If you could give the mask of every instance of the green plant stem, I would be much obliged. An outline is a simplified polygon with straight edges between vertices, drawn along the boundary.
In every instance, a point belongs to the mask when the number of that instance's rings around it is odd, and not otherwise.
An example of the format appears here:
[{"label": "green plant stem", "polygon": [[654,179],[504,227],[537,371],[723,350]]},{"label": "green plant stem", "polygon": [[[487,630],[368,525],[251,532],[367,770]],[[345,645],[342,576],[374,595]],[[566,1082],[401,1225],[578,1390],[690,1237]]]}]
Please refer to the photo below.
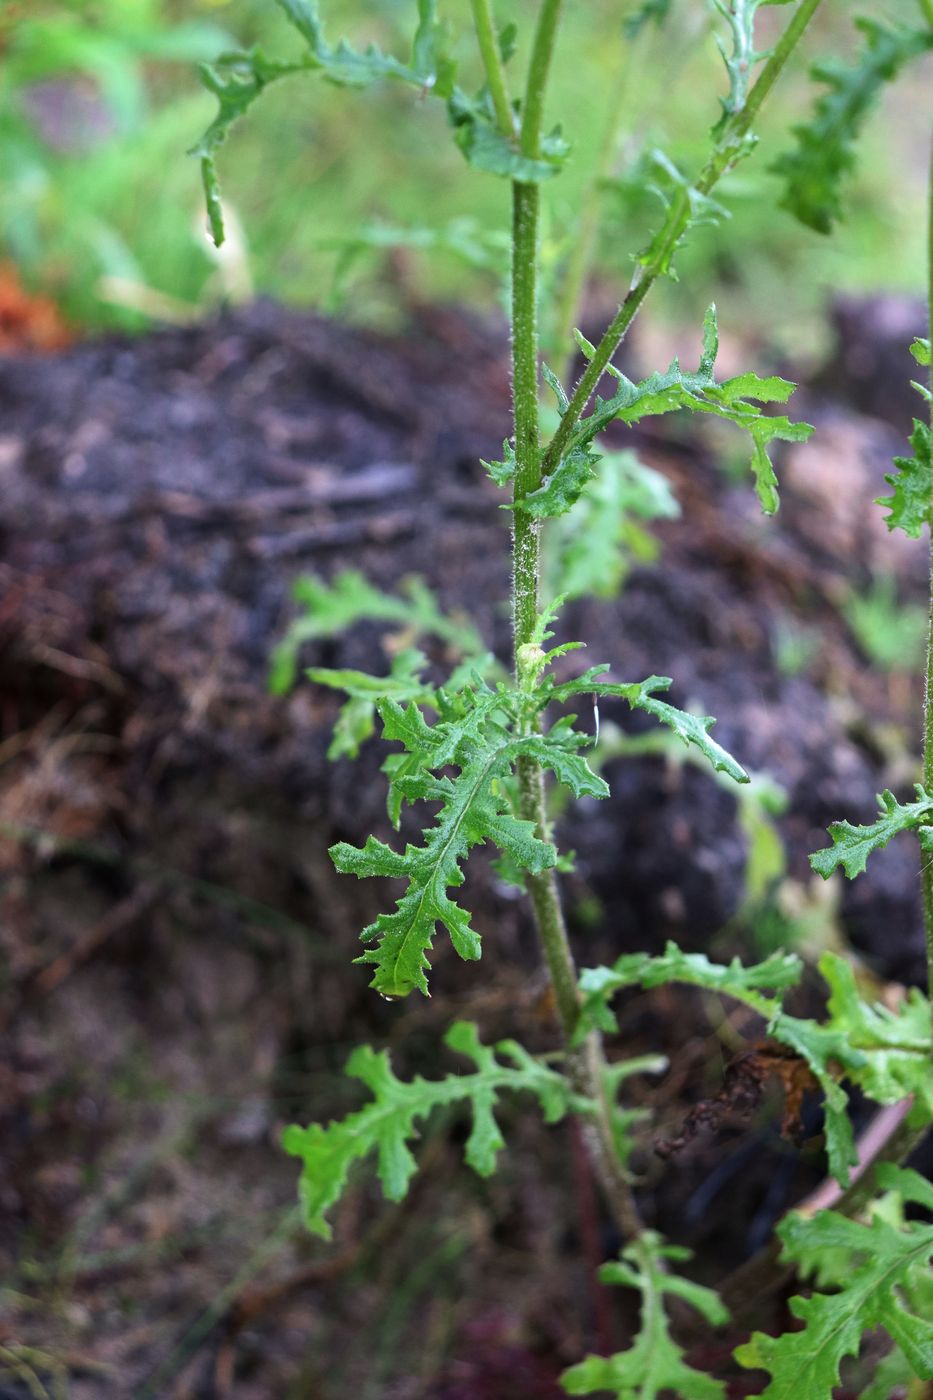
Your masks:
[{"label": "green plant stem", "polygon": [[[512,374],[515,459],[514,497],[516,501],[537,488],[541,480],[538,409],[538,287],[539,191],[537,185],[513,182],[512,297]],[[627,1236],[636,1235],[641,1227],[632,1194],[614,1149],[610,1112],[604,1088],[604,1061],[600,1039],[592,1034],[582,1046],[567,1051],[568,1073],[576,1090],[597,1104],[595,1116],[583,1122],[584,1139],[616,1223]],[[571,1045],[579,1017],[577,974],[567,934],[555,871],[528,876],[528,886],[539,940],[552,983],[557,1011],[565,1040]],[[521,649],[531,641],[537,620],[540,567],[540,523],[523,511],[513,511],[513,640],[517,680]],[[544,95],[561,9],[560,0],[543,0],[532,51],[523,112],[521,143],[523,154],[536,159],[540,153]],[[536,761],[523,756],[517,763],[521,817],[534,823],[540,837],[547,832],[544,775]]]},{"label": "green plant stem", "polygon": [[539,159],[541,155],[544,99],[562,6],[562,0],[542,0],[531,53],[522,114],[521,147],[523,155],[531,159]]},{"label": "green plant stem", "polygon": [[[926,679],[924,698],[924,732],[923,777],[925,786],[933,783],[933,531],[931,531],[930,629],[928,637]],[[922,861],[922,883],[929,992],[933,1008],[933,858],[925,854]],[[931,150],[928,221],[928,267],[929,331],[931,347],[933,347],[933,150]],[[930,386],[933,393],[933,363],[930,364]],[[933,430],[933,403],[931,403],[931,430]]]},{"label": "green plant stem", "polygon": [[[512,185],[513,211],[512,240],[512,376],[514,443],[516,462],[513,499],[518,500],[541,485],[538,410],[538,335],[537,296],[539,193],[537,185],[516,183]],[[513,511],[513,625],[515,653],[531,640],[537,619],[540,566],[540,523],[526,511]]]},{"label": "green plant stem", "polygon": [[494,24],[490,0],[471,0],[475,28],[488,86],[500,132],[511,138],[515,133],[515,125],[511,100],[509,95]]},{"label": "green plant stem", "polygon": [[923,15],[930,27],[933,28],[933,0],[918,0]]},{"label": "green plant stem", "polygon": [[[649,264],[638,268],[632,286],[602,338],[575,390],[557,431],[543,458],[542,475],[550,475],[561,460],[575,428],[607,366],[618,349],[649,291],[667,264],[671,253],[687,230],[690,218],[689,193],[683,189],[672,202],[663,226],[657,252]],[[714,150],[696,183],[696,190],[703,196],[709,195],[720,179],[734,163],[757,115],[822,0],[801,0],[799,7],[769,56],[742,109],[734,114],[721,132]]]}]

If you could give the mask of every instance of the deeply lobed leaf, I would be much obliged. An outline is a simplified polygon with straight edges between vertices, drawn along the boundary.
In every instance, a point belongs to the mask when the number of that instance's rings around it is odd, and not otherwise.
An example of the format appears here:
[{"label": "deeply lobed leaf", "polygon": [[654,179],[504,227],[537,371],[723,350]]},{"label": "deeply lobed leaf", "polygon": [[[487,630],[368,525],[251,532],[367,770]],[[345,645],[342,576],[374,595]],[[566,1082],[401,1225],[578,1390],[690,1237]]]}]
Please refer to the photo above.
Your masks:
[{"label": "deeply lobed leaf", "polygon": [[828,829],[832,845],[810,855],[810,863],[813,869],[826,880],[840,864],[850,880],[865,871],[867,860],[873,852],[886,846],[893,837],[903,831],[919,829],[933,822],[933,797],[920,785],[915,785],[917,802],[900,805],[889,789],[878,796],[880,815],[878,821],[864,826],[855,826],[847,821],[835,821]]},{"label": "deeply lobed leaf", "polygon": [[820,970],[831,989],[827,1010],[831,1027],[845,1034],[848,1045],[862,1056],[862,1064],[850,1068],[849,1076],[875,1102],[889,1105],[914,1094],[917,1101],[915,1114],[933,1122],[933,1052],[930,1004],[919,988],[911,988],[897,1011],[881,1003],[868,1003],[860,996],[852,966],[845,959],[827,952],[820,960]]},{"label": "deeply lobed leaf", "polygon": [[[371,985],[386,997],[404,996],[416,988],[427,994],[425,973],[437,923],[444,924],[459,955],[467,960],[480,957],[480,941],[467,914],[446,892],[464,883],[461,863],[473,846],[490,841],[509,857],[510,865],[537,875],[557,862],[556,848],[536,835],[533,824],[512,814],[510,776],[519,756],[532,756],[577,796],[604,797],[609,791],[604,781],[592,773],[578,749],[590,741],[564,720],[546,733],[529,732],[521,717],[530,705],[541,709],[546,702],[502,685],[495,692],[478,679],[450,703],[449,717],[429,726],[414,700],[404,707],[389,697],[377,703],[385,737],[404,744],[404,762],[390,762],[391,787],[398,800],[439,802],[440,810],[422,845],[408,845],[403,855],[371,836],[362,849],[340,842],[330,850],[337,869],[360,877],[383,876],[408,880],[394,913],[381,915],[360,937],[373,944],[357,961],[377,968]],[[460,770],[455,777],[440,773],[450,766]]]},{"label": "deeply lobed leaf", "polygon": [[[233,124],[272,81],[301,72],[317,72],[327,81],[341,87],[364,88],[386,79],[401,81],[445,102],[457,146],[475,168],[513,180],[534,183],[548,179],[560,170],[570,148],[557,127],[542,139],[540,160],[526,157],[521,151],[517,134],[507,136],[499,130],[492,101],[486,89],[472,98],[454,85],[455,65],[444,50],[444,32],[437,19],[437,0],[416,0],[417,22],[409,60],[405,63],[371,43],[362,51],[341,40],[336,46],[327,42],[317,0],[275,0],[307,46],[298,61],[282,63],[267,59],[258,49],[222,56],[215,64],[202,67],[202,81],[218,99],[219,112],[191,153],[200,157],[212,237],[219,247],[224,239],[223,215],[215,157]],[[511,42],[504,31],[506,49]]]},{"label": "deeply lobed leaf", "polygon": [[893,458],[898,474],[887,474],[884,481],[893,488],[891,496],[876,499],[876,503],[890,510],[885,522],[889,530],[899,528],[912,538],[919,538],[924,526],[933,525],[933,431],[928,423],[914,418],[910,441],[914,454],[911,458],[900,456]]},{"label": "deeply lobed leaf", "polygon": [[558,127],[542,139],[542,158],[534,159],[523,155],[516,138],[504,135],[496,125],[494,108],[489,94],[484,91],[474,99],[456,88],[448,101],[448,113],[456,144],[470,164],[476,168],[501,177],[526,183],[539,183],[549,179],[559,172],[570,150]]},{"label": "deeply lobed leaf", "polygon": [[[438,801],[442,808],[420,846],[408,845],[403,856],[371,836],[361,850],[340,842],[329,852],[338,870],[364,877],[380,875],[407,879],[408,885],[393,914],[383,914],[360,935],[364,941],[376,943],[357,960],[376,966],[371,986],[387,997],[405,996],[415,987],[427,994],[426,968],[437,922],[444,924],[459,955],[467,960],[480,957],[480,941],[465,910],[447,896],[447,889],[464,883],[460,863],[473,846],[489,840],[505,850],[524,868],[536,873],[556,863],[555,847],[535,837],[532,823],[514,818],[495,779],[507,776],[515,756],[513,738],[494,720],[500,697],[487,689],[485,694],[474,693],[473,705],[463,722],[427,726],[414,703],[404,711],[389,699],[378,705],[389,737],[402,741],[410,753],[419,754],[418,770],[392,779],[406,800]],[[456,778],[433,776],[431,768],[457,765],[461,770]]]},{"label": "deeply lobed leaf", "polygon": [[842,215],[840,188],[843,180],[855,167],[855,144],[866,119],[885,83],[890,82],[907,62],[933,47],[933,31],[913,29],[901,24],[887,25],[865,17],[855,21],[864,41],[851,67],[835,59],[822,60],[811,67],[811,77],[829,89],[817,102],[809,121],[794,127],[797,148],[781,156],[771,168],[786,181],[781,204],[806,225],[825,235]]},{"label": "deeply lobed leaf", "polygon": [[809,438],[813,431],[812,425],[792,422],[786,415],[764,415],[761,404],[786,403],[795,386],[783,378],[744,373],[719,384],[714,372],[719,342],[715,307],[710,307],[704,320],[703,351],[696,372],[684,371],[675,358],[665,373],[657,372],[636,384],[614,367],[608,367],[620,386],[608,400],[597,396],[595,409],[579,421],[561,461],[541,488],[516,503],[516,508],[537,515],[558,515],[571,507],[593,473],[594,460],[589,452],[590,444],[613,420],[632,425],[645,418],[682,410],[706,413],[728,420],[746,431],[752,440],[751,468],[762,509],[770,515],[778,508],[777,481],[767,448],[775,440],[800,442]]},{"label": "deeply lobed leaf", "polygon": [[797,955],[775,952],[759,964],[744,966],[737,957],[727,965],[712,963],[703,953],[686,953],[670,940],[663,954],[634,953],[621,955],[612,966],[586,969],[581,973],[579,985],[583,1000],[579,1039],[592,1027],[610,1031],[617,1029],[617,1022],[607,1003],[618,991],[627,986],[656,987],[672,982],[686,983],[737,998],[767,1018],[774,1014],[776,1002],[762,994],[765,990],[782,991],[798,984],[803,966]]},{"label": "deeply lobed leaf", "polygon": [[722,38],[717,35],[717,43],[726,66],[730,87],[728,95],[721,99],[723,110],[720,120],[714,128],[714,135],[721,135],[726,129],[727,123],[745,107],[756,65],[767,56],[767,51],[757,51],[755,45],[755,21],[760,4],[786,3],[790,0],[727,0],[715,0],[716,8],[728,24],[731,40],[731,49],[727,47]]},{"label": "deeply lobed leaf", "polygon": [[[761,1400],[824,1400],[838,1384],[841,1361],[857,1352],[865,1331],[883,1326],[903,1353],[917,1378],[933,1379],[933,1319],[913,1312],[909,1303],[911,1276],[918,1269],[926,1270],[933,1255],[933,1225],[913,1221],[898,1229],[877,1215],[867,1226],[830,1211],[824,1211],[809,1219],[794,1212],[777,1227],[786,1258],[813,1270],[828,1252],[848,1254],[849,1268],[840,1274],[838,1291],[791,1299],[790,1308],[805,1327],[776,1338],[758,1332],[734,1353],[743,1366],[768,1370],[772,1378]],[[877,1169],[881,1184],[930,1210],[933,1206],[933,1188],[917,1174],[888,1164]]]},{"label": "deeply lobed leaf", "polygon": [[670,677],[652,676],[638,683],[615,683],[599,679],[610,668],[602,665],[590,669],[574,681],[551,685],[547,691],[548,698],[560,703],[580,694],[586,694],[624,699],[633,709],[644,710],[672,730],[684,743],[695,746],[710,762],[716,771],[723,772],[740,784],[750,780],[742,766],[721,746],[710,737],[709,731],[716,721],[713,717],[692,715],[656,698],[656,692],[668,689],[673,683]]},{"label": "deeply lobed leaf", "polygon": [[858,996],[851,970],[845,961],[828,952],[819,963],[830,989],[827,1020],[822,1024],[787,1014],[781,1005],[781,995],[799,979],[801,964],[795,956],[776,953],[758,965],[744,967],[735,959],[729,966],[713,964],[702,954],[687,954],[670,942],[663,955],[624,954],[610,967],[585,968],[579,979],[582,1002],[578,1039],[594,1028],[611,1032],[618,1027],[609,1003],[618,990],[630,986],[655,987],[674,980],[735,997],[767,1020],[769,1034],[803,1059],[824,1093],[826,1148],[831,1172],[844,1186],[856,1157],[852,1129],[847,1110],[848,1094],[840,1080],[843,1075],[877,1102],[887,1104],[915,1095],[917,1120],[933,1120],[933,1078],[929,1071],[931,1053],[929,1004],[919,991],[913,990],[897,1011],[870,1005]]},{"label": "deeply lobed leaf", "polygon": [[672,238],[666,220],[635,259],[640,266],[656,268],[659,275],[678,281],[672,260],[692,229],[705,225],[716,225],[731,216],[725,207],[693,185],[672,160],[661,149],[653,148],[642,154],[630,183],[636,184],[658,198],[668,215],[675,205],[683,209],[685,217],[682,229]]},{"label": "deeply lobed leaf", "polygon": [[435,596],[419,577],[412,576],[402,581],[398,593],[388,593],[372,584],[357,570],[342,570],[329,582],[310,575],[299,577],[293,588],[294,597],[303,613],[291,622],[284,636],[274,650],[270,668],[269,687],[273,694],[285,694],[293,687],[298,673],[298,662],[302,646],[314,640],[337,636],[362,621],[382,621],[395,624],[414,638],[433,636],[443,641],[456,652],[476,664],[485,657],[485,645],[475,627],[466,618],[448,615],[441,609]]},{"label": "deeply lobed leaf", "polygon": [[505,1144],[493,1113],[501,1090],[530,1092],[539,1100],[546,1122],[557,1122],[571,1105],[578,1111],[588,1111],[588,1104],[573,1094],[565,1077],[538,1061],[513,1040],[500,1041],[494,1048],[481,1044],[475,1024],[459,1021],[446,1033],[445,1044],[473,1061],[475,1070],[430,1081],[419,1076],[408,1082],[395,1076],[387,1051],[376,1052],[367,1046],[358,1047],[347,1062],[346,1073],[362,1081],[372,1093],[373,1101],[341,1120],[302,1128],[293,1124],[284,1131],[283,1143],[286,1151],[303,1159],[300,1193],[306,1225],[312,1232],[329,1239],[331,1230],[325,1215],[344,1191],[351,1166],[356,1161],[377,1153],[377,1173],[386,1196],[396,1202],[404,1197],[417,1165],[408,1143],[417,1137],[417,1124],[439,1107],[462,1103],[471,1109],[473,1122],[464,1152],[468,1165],[485,1177],[494,1172],[497,1154]]},{"label": "deeply lobed leaf", "polygon": [[631,1348],[607,1358],[592,1355],[563,1373],[560,1383],[570,1396],[610,1391],[617,1400],[656,1400],[663,1392],[690,1400],[724,1400],[726,1393],[723,1383],[687,1364],[683,1351],[673,1338],[665,1306],[665,1298],[673,1295],[697,1310],[710,1326],[721,1326],[730,1316],[714,1291],[671,1272],[668,1265],[690,1257],[690,1250],[666,1245],[654,1231],[646,1231],[622,1252],[619,1262],[606,1264],[599,1270],[602,1282],[633,1288],[641,1294],[640,1328]]},{"label": "deeply lobed leaf", "polygon": [[594,479],[583,487],[579,507],[571,522],[565,518],[555,522],[544,561],[552,591],[568,597],[594,596],[615,597],[634,562],[652,562],[657,556],[659,545],[644,525],[652,520],[677,518],[680,508],[666,476],[639,461],[632,451],[605,453],[594,466]]}]

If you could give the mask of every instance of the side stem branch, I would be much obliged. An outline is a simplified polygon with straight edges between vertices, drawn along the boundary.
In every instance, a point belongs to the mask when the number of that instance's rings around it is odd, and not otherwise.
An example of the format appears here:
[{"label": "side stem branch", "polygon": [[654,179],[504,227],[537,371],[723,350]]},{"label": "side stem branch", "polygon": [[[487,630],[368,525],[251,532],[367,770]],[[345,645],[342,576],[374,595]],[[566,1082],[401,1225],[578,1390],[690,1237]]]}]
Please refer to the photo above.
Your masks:
[{"label": "side stem branch", "polygon": [[[670,206],[654,258],[648,265],[638,269],[631,288],[599,343],[571,398],[569,406],[543,458],[542,475],[551,474],[565,453],[570,439],[606,368],[618,349],[647,294],[668,263],[669,256],[687,230],[691,212],[688,192],[682,190]],[[708,196],[725,172],[734,164],[763,104],[822,0],[802,0],[787,28],[770,54],[743,107],[733,115],[720,134],[715,148],[694,187],[700,195]]]}]

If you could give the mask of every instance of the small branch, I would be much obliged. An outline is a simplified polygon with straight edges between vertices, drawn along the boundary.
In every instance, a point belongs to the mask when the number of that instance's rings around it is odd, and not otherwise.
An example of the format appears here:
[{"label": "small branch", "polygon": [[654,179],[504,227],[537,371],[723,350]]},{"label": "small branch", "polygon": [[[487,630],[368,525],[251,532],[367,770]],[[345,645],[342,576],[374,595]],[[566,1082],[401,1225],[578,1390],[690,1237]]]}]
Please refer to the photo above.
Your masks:
[{"label": "small branch", "polygon": [[[672,202],[662,230],[658,251],[649,266],[639,268],[631,288],[601,340],[574,393],[557,431],[543,458],[542,475],[549,475],[559,463],[574,431],[607,366],[617,351],[647,294],[667,263],[669,256],[687,229],[690,215],[689,196],[682,190]],[[733,115],[721,133],[715,149],[697,181],[696,188],[701,195],[708,195],[735,161],[738,147],[747,135],[764,102],[822,0],[802,0],[792,20],[769,56],[742,109]]]},{"label": "small branch", "polygon": [[562,6],[562,0],[542,0],[532,48],[522,114],[521,143],[522,154],[531,159],[540,159],[544,99]]},{"label": "small branch", "polygon": [[511,138],[516,133],[513,111],[495,29],[490,0],[471,0],[475,27],[487,83],[492,100],[500,133]]},{"label": "small branch", "polygon": [[[933,530],[931,530],[931,550],[930,623],[928,636],[926,682],[924,697],[924,730],[923,779],[926,787],[933,787]],[[933,1012],[933,859],[924,854],[921,868],[929,995]],[[933,349],[933,149],[931,149],[929,188],[928,233],[928,305],[930,342]],[[930,384],[933,392],[933,357],[931,355]],[[933,430],[933,403],[931,403],[931,430]],[[933,0],[926,1],[933,10]]]}]

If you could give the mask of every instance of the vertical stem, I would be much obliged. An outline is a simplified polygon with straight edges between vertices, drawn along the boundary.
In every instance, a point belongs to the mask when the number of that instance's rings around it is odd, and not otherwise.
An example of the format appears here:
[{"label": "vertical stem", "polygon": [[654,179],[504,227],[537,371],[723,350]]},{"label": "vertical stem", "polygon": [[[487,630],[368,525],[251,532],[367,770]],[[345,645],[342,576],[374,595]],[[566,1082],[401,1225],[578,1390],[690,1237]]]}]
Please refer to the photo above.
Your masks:
[{"label": "vertical stem", "polygon": [[[928,639],[926,683],[924,702],[924,736],[923,779],[926,787],[933,787],[933,530],[931,530],[931,564],[930,631]],[[922,865],[922,881],[929,992],[933,1006],[933,857],[925,855]],[[928,221],[928,263],[929,333],[931,348],[933,352],[933,148],[931,148]],[[931,354],[930,385],[933,393],[933,353]],[[933,433],[933,403],[931,403],[931,433]]]},{"label": "vertical stem", "polygon": [[471,0],[476,33],[486,76],[487,84],[492,100],[500,133],[509,137],[514,136],[515,128],[513,113],[495,29],[490,0]]},{"label": "vertical stem", "polygon": [[[538,330],[537,303],[539,186],[513,182],[512,344],[513,417],[516,464],[512,500],[518,500],[537,488],[541,480],[538,410]],[[571,1039],[578,1019],[577,977],[562,912],[556,878],[553,869],[527,878],[538,932],[552,981],[558,1012],[565,1035]],[[522,510],[513,513],[513,640],[517,676],[519,650],[531,640],[538,616],[540,565],[540,522]],[[522,817],[534,821],[542,838],[547,825],[543,773],[536,761],[524,755],[517,763]]]},{"label": "vertical stem", "polygon": [[[579,1047],[571,1048],[579,1018],[579,997],[576,970],[567,934],[555,872],[551,870],[527,878],[538,935],[553,986],[557,1010],[568,1049],[568,1073],[576,1091],[595,1102],[594,1116],[583,1123],[583,1136],[616,1221],[625,1235],[636,1236],[641,1228],[632,1193],[615,1152],[609,1105],[605,1094],[601,1040],[593,1033]],[[541,462],[538,413],[538,250],[540,198],[538,185],[513,182],[512,299],[512,366],[515,463],[514,500],[518,500],[541,484]],[[513,510],[513,640],[517,679],[520,649],[531,641],[537,619],[540,566],[540,524],[525,512]],[[534,160],[540,156],[544,98],[562,0],[543,0],[533,45],[522,117],[521,152]],[[539,837],[547,835],[544,775],[536,761],[524,755],[517,761],[521,817],[534,823]]]},{"label": "vertical stem", "polygon": [[[514,444],[516,459],[513,499],[518,500],[541,485],[538,412],[538,339],[537,284],[540,192],[537,184],[512,183],[513,218],[512,235],[512,302],[511,311]],[[513,515],[513,608],[514,644],[516,652],[531,639],[537,618],[540,563],[540,523],[525,511],[514,510]]]}]

